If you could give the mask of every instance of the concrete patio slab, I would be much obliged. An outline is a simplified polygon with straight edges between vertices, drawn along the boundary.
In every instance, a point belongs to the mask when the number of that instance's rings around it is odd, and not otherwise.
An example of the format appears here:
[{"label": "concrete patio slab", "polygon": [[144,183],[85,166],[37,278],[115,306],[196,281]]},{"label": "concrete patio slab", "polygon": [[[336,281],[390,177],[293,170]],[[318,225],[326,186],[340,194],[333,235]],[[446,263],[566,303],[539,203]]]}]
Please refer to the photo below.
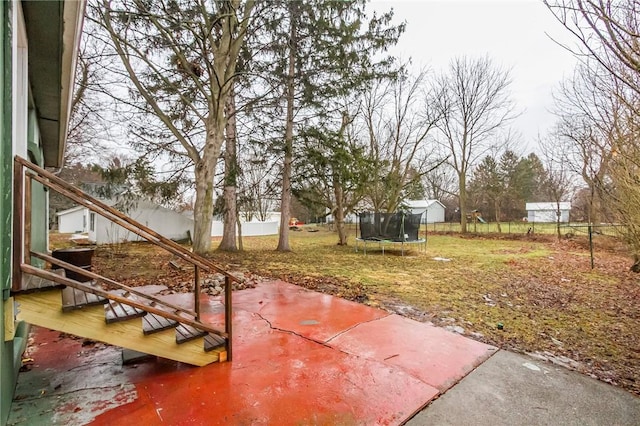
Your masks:
[{"label": "concrete patio slab", "polygon": [[[386,312],[281,282],[261,283],[257,288],[234,293],[234,350],[232,362],[197,368],[171,361],[158,359],[131,366],[122,364],[119,349],[100,344],[91,345],[91,357],[80,340],[43,329],[35,329],[30,353],[35,362],[32,370],[21,374],[10,424],[37,424],[47,418],[66,424],[194,424],[198,425],[233,424],[370,424],[391,425],[401,424],[421,409],[439,393],[438,389],[425,382],[416,371],[376,359],[365,353],[347,352],[327,342],[363,325],[390,318]],[[220,300],[203,296],[201,306],[203,320],[217,324],[224,314]],[[178,294],[161,297],[186,306],[192,303],[193,295]],[[377,328],[382,331],[389,327],[397,334],[397,323],[389,320]],[[420,333],[412,328],[405,341],[413,339]],[[414,326],[429,332],[430,326],[415,322]],[[438,338],[461,338],[451,332]],[[396,341],[390,340],[379,344],[397,345]],[[382,352],[398,351],[398,346]]]},{"label": "concrete patio slab", "polygon": [[349,353],[399,367],[428,384],[444,392],[496,352],[497,348],[436,327],[396,315],[391,315],[378,320],[359,324],[329,341],[330,345]]},{"label": "concrete patio slab", "polygon": [[319,342],[325,342],[340,333],[356,325],[388,316],[387,312],[333,296],[312,291],[281,281],[274,281],[266,285],[260,285],[255,289],[234,293],[233,305],[235,309],[241,309],[258,314],[270,323],[272,327],[292,332]]},{"label": "concrete patio slab", "polygon": [[453,388],[433,402],[422,412],[408,422],[406,426],[447,425],[508,426],[515,425],[574,425],[578,426],[617,425],[640,425],[640,398],[620,389],[566,368],[539,361],[527,356],[504,351],[500,351],[467,376]]}]

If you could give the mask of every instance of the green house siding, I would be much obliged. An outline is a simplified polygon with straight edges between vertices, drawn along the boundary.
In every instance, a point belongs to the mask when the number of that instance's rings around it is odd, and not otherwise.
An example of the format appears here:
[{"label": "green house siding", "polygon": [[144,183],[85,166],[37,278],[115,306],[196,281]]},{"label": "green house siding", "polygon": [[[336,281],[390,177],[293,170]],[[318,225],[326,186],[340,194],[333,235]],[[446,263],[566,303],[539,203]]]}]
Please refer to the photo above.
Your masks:
[{"label": "green house siding", "polygon": [[6,424],[14,391],[15,381],[17,372],[14,361],[14,341],[5,342],[4,322],[4,306],[9,296],[11,277],[11,239],[12,223],[11,219],[12,197],[12,168],[11,105],[11,29],[10,24],[11,2],[3,2],[0,6],[0,21],[2,25],[0,32],[0,44],[2,51],[0,55],[0,69],[2,73],[0,96],[0,207],[0,223],[2,227],[0,231],[0,284],[2,291],[2,303],[0,303],[0,320],[3,324],[0,328],[0,424]]},{"label": "green house siding", "polygon": [[[14,339],[5,342],[5,312],[13,307],[10,296],[12,272],[13,155],[18,154],[43,167],[61,167],[65,139],[62,135],[66,130],[73,78],[74,58],[77,52],[85,4],[84,0],[63,0],[33,1],[5,0],[0,3],[0,285],[0,392],[0,425],[6,424],[29,328],[25,323],[16,324]],[[31,190],[31,248],[43,252],[47,251],[48,239],[48,192],[39,184],[34,181]],[[27,104],[23,97],[28,96],[30,111],[24,122]],[[13,125],[20,131],[15,133],[21,140],[14,140]],[[22,132],[23,124],[27,124],[27,135]],[[17,92],[13,92],[15,71]],[[13,45],[19,45],[19,51],[13,52]],[[19,63],[12,64],[14,55]],[[18,34],[17,40],[12,39],[14,33]],[[28,90],[25,84],[28,77]]]}]

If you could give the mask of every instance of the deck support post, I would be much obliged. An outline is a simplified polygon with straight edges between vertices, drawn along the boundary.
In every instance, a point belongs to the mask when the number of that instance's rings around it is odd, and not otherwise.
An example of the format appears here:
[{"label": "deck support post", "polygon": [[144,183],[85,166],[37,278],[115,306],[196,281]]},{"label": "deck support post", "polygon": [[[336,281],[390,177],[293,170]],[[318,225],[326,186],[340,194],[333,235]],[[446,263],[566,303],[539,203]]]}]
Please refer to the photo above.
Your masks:
[{"label": "deck support post", "polygon": [[233,282],[229,276],[225,276],[225,331],[227,335],[227,360],[230,361],[232,360],[232,314],[231,316],[232,308],[232,284]]}]

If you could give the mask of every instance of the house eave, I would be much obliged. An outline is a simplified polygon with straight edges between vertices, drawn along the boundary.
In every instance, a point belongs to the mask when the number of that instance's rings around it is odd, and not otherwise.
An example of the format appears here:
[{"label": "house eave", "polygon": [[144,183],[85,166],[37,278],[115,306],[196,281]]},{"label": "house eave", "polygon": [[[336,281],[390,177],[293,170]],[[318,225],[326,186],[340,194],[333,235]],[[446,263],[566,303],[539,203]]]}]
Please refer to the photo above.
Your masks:
[{"label": "house eave", "polygon": [[82,0],[57,0],[55,1],[23,1],[22,6],[26,27],[29,54],[28,61],[29,79],[32,97],[38,117],[38,124],[46,167],[61,167],[65,151],[66,137],[71,108],[76,59],[80,38],[86,2]]}]

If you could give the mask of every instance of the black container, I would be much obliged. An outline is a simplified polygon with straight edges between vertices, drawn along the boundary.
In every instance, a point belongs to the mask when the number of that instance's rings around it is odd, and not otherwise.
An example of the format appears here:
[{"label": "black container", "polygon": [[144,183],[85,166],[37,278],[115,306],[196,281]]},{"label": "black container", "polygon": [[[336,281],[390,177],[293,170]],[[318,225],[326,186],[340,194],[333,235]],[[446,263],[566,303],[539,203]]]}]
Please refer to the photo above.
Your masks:
[{"label": "black container", "polygon": [[[72,248],[58,249],[53,251],[53,257],[65,262],[89,271],[91,270],[91,263],[95,248],[75,247]],[[61,268],[65,270],[66,277],[81,282],[91,281],[91,278],[86,276],[64,268]],[[54,265],[53,269],[61,269]]]}]

